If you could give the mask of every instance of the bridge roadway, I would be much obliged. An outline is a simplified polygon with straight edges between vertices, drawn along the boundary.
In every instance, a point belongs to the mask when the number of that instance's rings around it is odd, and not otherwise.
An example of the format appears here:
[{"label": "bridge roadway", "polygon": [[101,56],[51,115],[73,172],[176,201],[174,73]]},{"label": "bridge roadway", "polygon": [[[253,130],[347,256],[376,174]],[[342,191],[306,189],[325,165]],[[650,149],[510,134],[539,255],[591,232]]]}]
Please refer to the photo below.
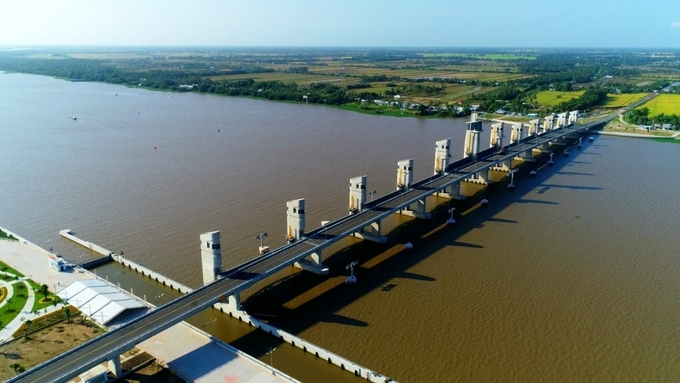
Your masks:
[{"label": "bridge roadway", "polygon": [[376,221],[380,220],[410,205],[469,177],[474,173],[512,158],[522,152],[574,133],[579,133],[613,119],[616,113],[600,120],[586,124],[557,130],[535,137],[528,137],[518,143],[504,147],[503,154],[497,154],[493,148],[478,153],[479,161],[473,162],[469,157],[450,164],[444,174],[432,176],[414,184],[407,190],[399,190],[368,203],[364,211],[343,217],[308,233],[299,240],[223,272],[221,279],[197,289],[164,305],[132,322],[106,333],[59,356],[45,362],[7,381],[40,383],[63,382],[134,347],[138,343],[159,333],[237,292],[244,290],[254,283],[314,253]]}]

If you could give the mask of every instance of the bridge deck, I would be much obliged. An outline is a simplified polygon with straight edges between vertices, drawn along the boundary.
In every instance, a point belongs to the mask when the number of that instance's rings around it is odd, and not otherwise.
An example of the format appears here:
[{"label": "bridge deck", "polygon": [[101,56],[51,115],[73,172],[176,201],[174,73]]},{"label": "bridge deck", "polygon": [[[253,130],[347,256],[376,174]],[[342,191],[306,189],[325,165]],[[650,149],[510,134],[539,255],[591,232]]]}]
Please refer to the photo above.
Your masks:
[{"label": "bridge deck", "polygon": [[[243,290],[255,282],[296,262],[375,221],[382,219],[397,211],[446,187],[467,178],[470,174],[447,173],[429,177],[412,185],[410,190],[396,191],[367,204],[367,209],[357,214],[343,217],[311,232],[299,241],[282,247],[224,272],[222,278],[174,300],[141,317],[137,321],[109,332],[11,379],[7,382],[48,382],[63,381],[85,371],[93,366],[134,347],[139,342],[161,332],[175,324],[239,291]],[[497,154],[488,149],[478,154],[479,161],[466,167],[462,171],[480,171],[498,162],[515,156],[518,150],[526,150],[575,132],[581,132],[610,120],[616,115],[612,114],[595,122],[555,131],[537,137],[526,138],[520,143],[506,147],[507,153]],[[448,167],[447,171],[471,163],[471,159],[467,158],[456,161]]]}]

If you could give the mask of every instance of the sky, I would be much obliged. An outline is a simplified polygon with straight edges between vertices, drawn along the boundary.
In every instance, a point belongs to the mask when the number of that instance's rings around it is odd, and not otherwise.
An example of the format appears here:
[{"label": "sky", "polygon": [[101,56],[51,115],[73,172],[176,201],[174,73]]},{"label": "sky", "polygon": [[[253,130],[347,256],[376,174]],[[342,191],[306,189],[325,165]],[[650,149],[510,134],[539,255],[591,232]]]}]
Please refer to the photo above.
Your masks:
[{"label": "sky", "polygon": [[680,48],[680,0],[359,0],[13,0],[0,0],[0,46],[89,45],[122,46],[275,46],[382,47],[465,47],[666,48]]}]

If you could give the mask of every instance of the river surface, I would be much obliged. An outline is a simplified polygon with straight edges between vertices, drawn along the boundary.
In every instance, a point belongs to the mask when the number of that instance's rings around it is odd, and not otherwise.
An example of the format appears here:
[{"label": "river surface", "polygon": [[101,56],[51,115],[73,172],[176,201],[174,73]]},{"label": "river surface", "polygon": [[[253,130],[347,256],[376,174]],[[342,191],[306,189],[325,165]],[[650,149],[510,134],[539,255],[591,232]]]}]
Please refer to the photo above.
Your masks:
[{"label": "river surface", "polygon": [[[246,310],[312,342],[402,382],[495,381],[676,381],[680,376],[680,330],[680,271],[677,192],[680,176],[678,145],[638,139],[598,136],[580,150],[571,147],[569,157],[555,156],[555,167],[541,167],[547,159],[521,166],[514,193],[506,190],[502,181],[490,190],[468,185],[462,191],[473,197],[463,202],[432,198],[433,220],[425,222],[397,215],[384,222],[389,242],[382,246],[348,237],[324,253],[332,275],[324,278],[288,268],[244,293]],[[59,229],[74,229],[78,236],[110,249],[192,287],[201,285],[199,233],[220,229],[225,269],[257,256],[258,234],[268,232],[265,243],[273,248],[285,244],[285,201],[306,198],[307,231],[348,212],[348,178],[368,174],[368,189],[382,195],[395,188],[397,161],[414,157],[416,180],[432,174],[435,141],[452,137],[453,156],[458,159],[463,153],[464,120],[400,118],[357,114],[326,107],[184,93],[154,92],[106,84],[66,81],[31,75],[0,74],[0,224],[45,248],[53,247],[71,261],[83,261],[93,255],[58,236]],[[357,382],[350,374],[209,310],[193,319],[193,323],[303,381]],[[97,272],[162,302],[174,294],[113,264],[100,268]],[[358,259],[358,286],[344,286],[345,264]],[[444,226],[450,206],[456,206],[456,227]],[[477,208],[481,195],[492,201],[488,209]],[[401,250],[407,240],[415,244],[413,252]],[[540,167],[536,179],[526,173]],[[481,143],[488,144],[488,128]]]}]

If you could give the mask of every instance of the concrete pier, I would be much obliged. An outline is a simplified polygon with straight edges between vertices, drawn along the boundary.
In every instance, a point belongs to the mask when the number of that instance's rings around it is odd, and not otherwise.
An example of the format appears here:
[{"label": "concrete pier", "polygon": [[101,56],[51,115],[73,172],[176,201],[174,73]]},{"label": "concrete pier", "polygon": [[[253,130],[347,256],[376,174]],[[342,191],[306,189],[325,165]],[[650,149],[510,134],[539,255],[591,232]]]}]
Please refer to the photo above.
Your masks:
[{"label": "concrete pier", "polygon": [[[94,243],[76,237],[73,231],[69,229],[59,231],[61,235],[73,241],[102,255],[102,258],[108,258],[119,263],[148,277],[153,280],[180,292],[187,293],[194,290],[187,286],[164,276],[142,265],[128,259],[119,254],[116,254]],[[101,258],[90,262],[101,262]]]},{"label": "concrete pier", "polygon": [[347,371],[363,378],[371,382],[380,383],[384,383],[388,382],[397,383],[396,381],[365,367],[355,363],[350,360],[309,342],[305,340],[260,320],[250,315],[246,312],[242,310],[232,310],[229,305],[219,303],[214,306],[220,310],[239,320],[268,333],[290,344],[316,356]]}]

